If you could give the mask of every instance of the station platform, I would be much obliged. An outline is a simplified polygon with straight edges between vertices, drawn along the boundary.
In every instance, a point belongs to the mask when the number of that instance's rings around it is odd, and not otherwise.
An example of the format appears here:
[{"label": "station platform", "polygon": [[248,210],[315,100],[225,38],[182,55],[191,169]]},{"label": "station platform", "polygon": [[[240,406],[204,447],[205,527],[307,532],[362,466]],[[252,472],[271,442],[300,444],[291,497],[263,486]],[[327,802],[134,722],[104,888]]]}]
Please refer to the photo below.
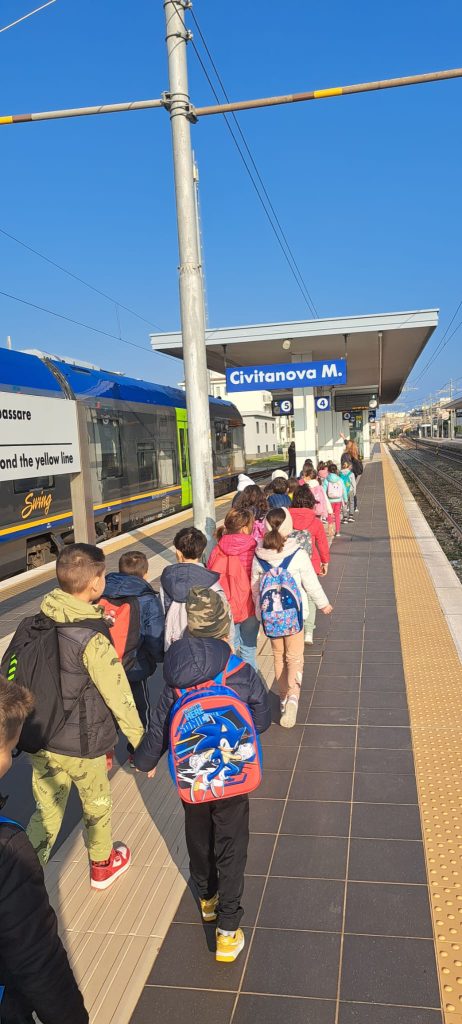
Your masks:
[{"label": "station platform", "polygon": [[[292,731],[278,727],[278,697],[273,693],[274,723],[263,737],[264,781],[251,799],[251,836],[244,897],[246,947],[234,965],[216,964],[213,927],[203,926],[189,885],[181,805],[162,762],[154,781],[120,766],[113,776],[114,836],[131,844],[134,863],[126,876],[105,894],[90,891],[86,855],[80,830],[74,828],[46,869],[47,884],[60,921],[61,932],[83,990],[93,1024],[145,1024],[156,1019],[171,1024],[186,1018],[212,1024],[307,1024],[462,1024],[462,668],[458,646],[462,630],[462,588],[389,456],[378,453],[366,468],[358,490],[359,514],[333,543],[331,567],[324,585],[335,610],[329,619],[319,615],[314,645],[307,650],[298,722]],[[272,658],[267,640],[260,647],[259,667],[272,687]],[[155,537],[167,547],[169,525]],[[154,695],[162,685],[159,671],[153,681]]]}]

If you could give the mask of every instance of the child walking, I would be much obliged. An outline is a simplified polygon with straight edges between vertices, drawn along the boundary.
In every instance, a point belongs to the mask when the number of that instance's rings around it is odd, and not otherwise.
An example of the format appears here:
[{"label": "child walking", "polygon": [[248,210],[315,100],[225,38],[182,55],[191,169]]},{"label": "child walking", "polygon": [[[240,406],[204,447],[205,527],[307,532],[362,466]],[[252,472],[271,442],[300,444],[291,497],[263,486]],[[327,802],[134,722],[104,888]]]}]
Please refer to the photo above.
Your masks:
[{"label": "child walking", "polygon": [[[311,560],[313,568],[317,576],[323,577],[327,575],[330,558],[330,552],[325,530],[316,512],[314,491],[309,487],[302,485],[297,488],[294,494],[292,506],[290,513],[293,523],[294,531],[308,531],[311,541]],[[316,605],[313,599],[308,594],[308,614],[304,620],[304,633],[305,643],[312,645],[316,618]]]},{"label": "child walking", "polygon": [[249,509],[234,509],[227,513],[223,527],[217,531],[218,544],[212,551],[208,561],[208,568],[219,573],[220,582],[230,606],[234,625],[234,647],[236,652],[256,670],[256,653],[259,623],[255,615],[255,609],[250,586],[250,580],[253,557],[257,543],[252,535],[254,518]]},{"label": "child walking", "polygon": [[[50,905],[42,870],[34,850],[21,826],[5,817],[0,816],[0,899],[1,913],[0,946],[0,978],[4,990],[0,997],[0,1013],[3,1024],[33,1024],[33,1011],[44,1024],[88,1024],[89,1018],[59,935],[55,912]],[[16,683],[12,684],[0,675],[0,779],[8,772],[12,762],[12,752],[18,743],[23,724],[35,707],[31,692]],[[6,798],[0,798],[0,807],[4,804]]]},{"label": "child walking", "polygon": [[344,522],[354,522],[355,501],[356,493],[356,480],[352,468],[351,459],[347,455],[342,455],[340,477],[344,483],[347,494],[347,505],[344,511]]},{"label": "child walking", "polygon": [[187,626],[186,603],[187,595],[193,586],[207,587],[219,593],[227,606],[227,600],[221,585],[219,573],[205,567],[202,560],[207,544],[207,539],[204,533],[193,526],[183,528],[176,534],[174,541],[176,564],[167,566],[162,573],[160,583],[160,595],[165,614],[165,651],[174,642],[182,637]]},{"label": "child walking", "polygon": [[47,863],[61,826],[71,787],[76,785],[82,805],[85,838],[90,861],[91,887],[104,890],[129,868],[131,857],[130,851],[124,843],[113,846],[111,823],[111,795],[106,763],[106,752],[114,747],[117,737],[115,719],[134,749],[145,735],[127,678],[110,641],[102,610],[97,603],[103,593],[105,584],[105,556],[99,547],[85,544],[75,544],[63,547],[57,558],[56,571],[59,586],[44,598],[40,611],[56,624],[59,648],[60,680],[65,715],[65,723],[47,740],[46,747],[31,755],[33,793],[38,806],[29,823],[27,833],[42,865]]},{"label": "child walking", "polygon": [[[332,607],[318,580],[309,556],[290,535],[293,530],[293,520],[288,510],[283,508],[269,510],[266,521],[267,530],[261,546],[257,548],[252,567],[252,590],[257,616],[261,620],[260,584],[265,573],[264,563],[269,564],[271,568],[285,568],[295,582],[302,600],[303,620],[307,619],[309,610],[308,597],[312,598],[314,604],[326,614],[332,613]],[[299,631],[286,636],[279,636],[270,640],[274,661],[275,675],[279,688],[281,707],[280,725],[289,729],[296,724],[304,661],[304,628]]]},{"label": "child walking", "polygon": [[[206,922],[216,921],[216,959],[220,962],[233,962],[244,947],[244,934],[239,926],[243,913],[241,902],[249,836],[249,796],[241,794],[202,802],[184,803],[186,839],[190,861],[190,874],[199,898],[202,918]],[[214,679],[226,670],[230,659],[231,616],[217,593],[207,588],[193,587],[189,593],[186,604],[188,627],[184,637],[169,647],[164,660],[164,689],[145,738],[135,752],[135,766],[152,777],[162,755],[168,748],[169,723],[179,690],[190,690]],[[272,723],[267,691],[260,677],[249,664],[241,662],[227,684],[250,709],[256,732],[263,733]],[[219,751],[208,750],[208,755],[192,754],[197,758],[204,757],[204,765],[210,763],[212,757],[211,776],[216,777],[215,763],[225,766],[233,761],[233,740],[240,742],[239,734],[230,742],[227,738],[227,725],[222,724]],[[238,764],[239,754],[235,752],[234,763]],[[208,746],[215,746],[211,738]]]},{"label": "child walking", "polygon": [[232,503],[232,507],[240,511],[245,510],[251,512],[254,518],[254,524],[252,530],[252,535],[257,543],[261,540],[264,534],[264,522],[268,508],[268,501],[260,486],[256,484],[248,485],[242,492],[236,494]]},{"label": "child walking", "polygon": [[[158,662],[163,660],[164,632],[164,614],[159,597],[148,581],[148,560],[143,552],[134,550],[125,552],[119,559],[119,571],[107,574],[104,593],[105,598],[122,599],[126,597],[136,598],[139,609],[139,632],[137,645],[131,665],[126,671],[139,716],[145,729],[149,720],[150,707],[148,679],[155,671]],[[129,754],[133,754],[133,748],[129,744]]]},{"label": "child walking", "polygon": [[347,491],[344,482],[338,474],[337,465],[330,461],[327,465],[327,474],[323,480],[323,484],[327,497],[331,503],[335,520],[335,525],[336,533],[339,537],[341,530],[341,526],[342,506],[347,503]]},{"label": "child walking", "polygon": [[270,508],[277,507],[290,507],[291,502],[288,494],[289,486],[289,479],[279,476],[273,481],[273,493],[268,496],[268,505]]}]

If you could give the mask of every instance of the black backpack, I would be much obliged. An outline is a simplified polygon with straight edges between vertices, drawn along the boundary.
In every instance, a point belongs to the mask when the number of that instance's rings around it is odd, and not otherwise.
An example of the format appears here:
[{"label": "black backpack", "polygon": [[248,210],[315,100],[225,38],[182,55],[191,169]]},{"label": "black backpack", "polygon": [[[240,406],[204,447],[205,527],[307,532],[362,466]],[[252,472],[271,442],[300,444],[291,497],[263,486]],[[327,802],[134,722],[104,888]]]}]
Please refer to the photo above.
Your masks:
[{"label": "black backpack", "polygon": [[[17,750],[35,753],[42,749],[47,749],[47,745],[64,725],[72,710],[66,713],[64,709],[60,679],[60,665],[57,623],[41,612],[34,616],[23,619],[19,625],[1,661],[1,670],[8,682],[22,685],[34,694],[36,706],[23,725]],[[66,628],[74,626],[79,627],[85,626],[97,632],[103,632],[109,639],[109,631],[103,621],[88,619],[65,624]]]}]

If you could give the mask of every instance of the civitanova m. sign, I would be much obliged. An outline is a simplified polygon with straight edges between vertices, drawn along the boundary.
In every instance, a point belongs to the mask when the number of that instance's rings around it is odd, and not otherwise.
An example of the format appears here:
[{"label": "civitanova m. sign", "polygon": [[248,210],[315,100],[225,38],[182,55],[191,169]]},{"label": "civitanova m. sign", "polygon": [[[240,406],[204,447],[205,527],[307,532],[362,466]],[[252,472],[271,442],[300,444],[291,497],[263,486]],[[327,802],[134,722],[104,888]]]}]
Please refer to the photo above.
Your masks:
[{"label": "civitanova m. sign", "polygon": [[319,361],[244,367],[226,370],[226,387],[228,393],[234,392],[313,387],[331,384],[337,386],[345,385],[347,381],[347,368],[345,359],[327,359]]}]

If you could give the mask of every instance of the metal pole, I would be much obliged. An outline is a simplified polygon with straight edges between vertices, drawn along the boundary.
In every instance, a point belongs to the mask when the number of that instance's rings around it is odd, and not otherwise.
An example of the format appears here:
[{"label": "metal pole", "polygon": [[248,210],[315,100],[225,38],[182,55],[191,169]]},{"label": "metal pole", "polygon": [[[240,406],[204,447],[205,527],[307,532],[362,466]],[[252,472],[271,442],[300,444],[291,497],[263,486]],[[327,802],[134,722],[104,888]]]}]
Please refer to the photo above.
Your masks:
[{"label": "metal pole", "polygon": [[92,484],[90,458],[90,449],[88,441],[87,408],[78,402],[76,406],[81,468],[79,473],[70,475],[70,483],[73,519],[74,540],[81,543],[96,544],[96,536],[93,509]]},{"label": "metal pole", "polygon": [[212,453],[207,381],[203,286],[197,235],[194,175],[190,128],[191,109],[189,98],[186,48],[189,35],[185,28],[184,11],[191,6],[190,0],[164,0],[170,93],[168,103],[171,122],[180,264],[179,273],[180,307],[187,411],[188,417],[191,479],[192,483],[194,524],[211,540],[215,530],[215,508]]}]

